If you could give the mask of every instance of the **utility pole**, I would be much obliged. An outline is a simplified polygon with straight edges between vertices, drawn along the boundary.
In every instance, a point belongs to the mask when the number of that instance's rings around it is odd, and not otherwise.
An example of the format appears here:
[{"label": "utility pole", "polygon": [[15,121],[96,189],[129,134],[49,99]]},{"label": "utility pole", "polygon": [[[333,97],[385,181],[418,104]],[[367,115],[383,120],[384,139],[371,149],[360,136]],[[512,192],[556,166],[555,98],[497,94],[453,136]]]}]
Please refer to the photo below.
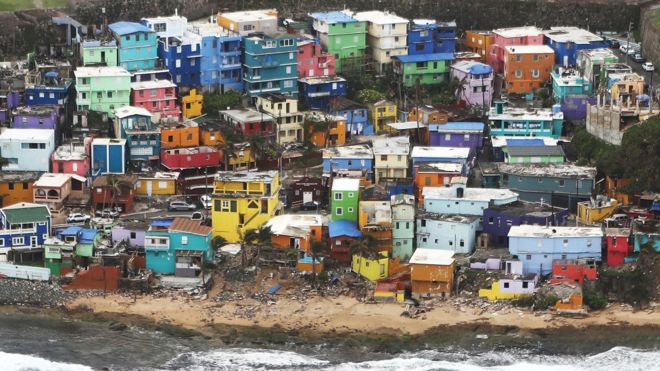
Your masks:
[{"label": "utility pole", "polygon": [[625,60],[628,61],[629,52],[630,44],[630,36],[633,24],[632,22],[629,22],[629,25],[627,35],[626,51]]}]

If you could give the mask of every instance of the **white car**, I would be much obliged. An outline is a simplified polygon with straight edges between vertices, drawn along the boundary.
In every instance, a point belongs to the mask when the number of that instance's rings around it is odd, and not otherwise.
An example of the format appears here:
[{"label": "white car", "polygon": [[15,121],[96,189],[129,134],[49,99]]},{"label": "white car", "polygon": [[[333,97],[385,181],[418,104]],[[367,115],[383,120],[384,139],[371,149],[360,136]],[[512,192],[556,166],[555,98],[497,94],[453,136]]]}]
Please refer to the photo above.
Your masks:
[{"label": "white car", "polygon": [[211,209],[212,205],[212,200],[211,196],[207,195],[203,195],[200,197],[200,201],[202,205],[205,209]]},{"label": "white car", "polygon": [[91,218],[91,216],[89,215],[78,213],[72,213],[68,215],[67,219],[67,223],[84,223],[88,222]]},{"label": "white car", "polygon": [[642,68],[646,71],[647,71],[651,72],[655,70],[654,66],[652,62],[646,62],[642,64]]}]

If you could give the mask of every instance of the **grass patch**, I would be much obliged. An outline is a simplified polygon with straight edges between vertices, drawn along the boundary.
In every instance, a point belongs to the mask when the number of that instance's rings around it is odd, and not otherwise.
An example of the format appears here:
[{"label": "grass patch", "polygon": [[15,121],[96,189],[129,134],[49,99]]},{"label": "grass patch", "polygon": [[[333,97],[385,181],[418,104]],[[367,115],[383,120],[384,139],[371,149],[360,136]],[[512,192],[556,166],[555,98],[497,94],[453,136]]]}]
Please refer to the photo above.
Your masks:
[{"label": "grass patch", "polygon": [[0,0],[0,11],[16,11],[21,10],[43,8],[43,9],[50,8],[64,8],[67,4],[68,0]]}]

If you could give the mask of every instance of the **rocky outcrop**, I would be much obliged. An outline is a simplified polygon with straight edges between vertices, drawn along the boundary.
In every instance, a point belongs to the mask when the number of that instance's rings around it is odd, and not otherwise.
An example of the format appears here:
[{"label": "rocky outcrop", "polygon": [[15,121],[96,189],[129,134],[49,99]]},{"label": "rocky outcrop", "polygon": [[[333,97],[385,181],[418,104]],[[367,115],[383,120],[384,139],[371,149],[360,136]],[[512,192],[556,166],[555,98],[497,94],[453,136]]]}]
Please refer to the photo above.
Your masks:
[{"label": "rocky outcrop", "polygon": [[660,66],[660,3],[655,3],[643,7],[641,13],[641,26],[642,48],[646,58],[654,63],[655,66]]}]

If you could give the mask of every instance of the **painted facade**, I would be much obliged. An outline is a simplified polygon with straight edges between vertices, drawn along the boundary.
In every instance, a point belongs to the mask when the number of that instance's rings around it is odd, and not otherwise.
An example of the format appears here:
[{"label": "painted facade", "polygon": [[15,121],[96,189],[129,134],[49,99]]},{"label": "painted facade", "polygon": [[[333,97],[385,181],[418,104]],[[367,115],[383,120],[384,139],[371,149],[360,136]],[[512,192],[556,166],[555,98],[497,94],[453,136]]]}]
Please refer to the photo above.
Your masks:
[{"label": "painted facade", "polygon": [[161,125],[161,148],[166,149],[185,147],[195,147],[200,145],[200,129],[198,123],[188,120],[181,123],[170,123]]},{"label": "painted facade", "polygon": [[351,244],[355,239],[359,238],[363,235],[358,228],[356,223],[348,220],[338,220],[334,221],[330,221],[328,227],[328,233],[330,249],[330,254],[331,258],[340,262],[347,263],[352,260],[350,252],[351,248]]},{"label": "painted facade", "polygon": [[55,143],[54,130],[44,129],[6,129],[0,135],[0,148],[2,148],[2,157],[7,160],[7,164],[1,167],[3,171],[37,171],[48,172],[50,169],[50,157],[55,148]]},{"label": "painted facade", "polygon": [[155,69],[158,60],[157,49],[158,43],[156,34],[147,27],[139,23],[129,22],[116,22],[108,26],[118,44],[118,58],[119,66],[129,71]]},{"label": "painted facade", "polygon": [[486,112],[490,109],[493,92],[493,71],[491,66],[479,62],[471,61],[459,61],[451,65],[450,78],[464,82],[457,92],[457,98],[468,106],[477,106],[481,107],[482,112]]},{"label": "painted facade", "polygon": [[201,275],[204,263],[214,261],[214,251],[211,247],[211,228],[203,225],[198,221],[185,218],[175,218],[170,220],[162,220],[154,221],[145,235],[146,267],[156,273],[165,274],[171,274],[181,277],[196,277]]},{"label": "painted facade", "polygon": [[417,82],[422,85],[436,85],[449,81],[449,67],[454,58],[453,53],[433,53],[429,54],[402,55],[393,57],[393,66],[394,72],[398,75],[405,87],[410,88],[416,86]]},{"label": "painted facade", "polygon": [[83,41],[80,45],[82,53],[82,60],[83,66],[105,66],[112,67],[118,65],[118,49],[116,40],[113,39],[109,40],[89,40]]},{"label": "painted facade", "polygon": [[97,176],[100,174],[124,174],[127,160],[126,155],[126,139],[95,138],[92,142],[91,147],[91,168],[92,176]]},{"label": "painted facade", "polygon": [[407,37],[408,47],[408,55],[413,55],[437,53],[451,53],[455,52],[456,46],[456,22],[437,22],[431,19],[413,19],[410,24]]},{"label": "painted facade", "polygon": [[561,163],[565,162],[565,154],[562,146],[557,145],[551,146],[527,146],[521,145],[519,146],[512,146],[507,148],[504,154],[504,162],[509,163],[531,163],[536,164]]},{"label": "painted facade", "polygon": [[374,168],[375,178],[375,182],[378,183],[382,180],[389,179],[406,179],[409,166],[408,157],[410,150],[410,139],[406,136],[398,137],[378,137],[373,140]]},{"label": "painted facade", "polygon": [[536,109],[531,111],[521,108],[514,108],[506,106],[500,101],[496,101],[494,106],[490,110],[488,117],[491,136],[532,136],[551,137],[557,139],[562,135],[564,115],[560,110],[550,109]]},{"label": "painted facade", "polygon": [[509,204],[498,206],[491,206],[484,210],[483,215],[483,232],[489,235],[491,245],[497,246],[508,246],[508,233],[511,227],[521,225],[562,226],[566,226],[569,214],[568,209],[553,207],[546,203],[535,203],[523,201],[517,201]]},{"label": "painted facade", "polygon": [[504,68],[503,73],[507,91],[509,93],[518,93],[520,94],[533,93],[551,79],[551,71],[554,64],[554,53],[552,49],[545,45],[531,45],[529,46],[508,46],[504,48]]},{"label": "painted facade", "polygon": [[233,126],[245,136],[256,135],[266,137],[271,137],[275,135],[275,120],[268,114],[252,108],[238,108],[240,109],[235,109],[220,111],[221,118]]},{"label": "painted facade", "polygon": [[[119,207],[123,212],[127,212],[131,210],[136,192],[135,190],[137,181],[137,176],[133,175],[102,175],[93,180],[92,186],[92,206],[94,210],[102,210],[111,206]],[[128,185],[128,187],[124,189],[115,190],[112,185],[113,178]]]},{"label": "painted facade", "polygon": [[153,81],[136,82],[131,84],[131,100],[132,106],[144,108],[153,114],[153,120],[157,122],[161,120],[178,120],[181,114],[181,110],[178,104],[178,99],[176,95],[176,89],[177,85],[170,81],[166,80],[151,80]]},{"label": "painted facade", "polygon": [[58,110],[57,106],[18,106],[12,110],[12,120],[11,127],[15,129],[52,129],[59,133],[60,129],[58,119]]},{"label": "painted facade", "polygon": [[332,115],[344,117],[346,121],[346,135],[350,137],[352,135],[374,135],[374,129],[371,123],[370,124],[368,110],[367,106],[350,100],[344,97],[338,97],[331,103],[330,112]]},{"label": "painted facade", "polygon": [[610,47],[603,38],[583,29],[576,27],[552,27],[544,32],[544,42],[555,52],[555,63],[565,67],[577,65],[578,53],[581,50],[585,50],[606,48]]},{"label": "painted facade", "polygon": [[305,116],[304,112],[300,112],[298,108],[298,100],[281,94],[266,93],[257,97],[256,106],[269,115],[271,119],[275,120],[276,124],[276,143],[283,144],[297,142],[303,142],[304,138],[304,132],[303,123]]},{"label": "painted facade", "polygon": [[390,200],[392,211],[392,258],[399,258],[401,262],[408,262],[413,252],[415,236],[415,200],[413,195],[407,194],[399,194],[391,196]]},{"label": "painted facade", "polygon": [[227,12],[218,14],[217,23],[224,28],[244,36],[257,32],[266,33],[277,31],[278,23],[278,13],[277,9],[262,9],[258,10],[252,10],[231,12]]},{"label": "painted facade", "polygon": [[504,69],[504,51],[505,47],[510,46],[539,45],[543,45],[543,31],[535,26],[527,26],[523,27],[518,27],[497,29],[492,32],[493,38],[487,58],[488,63],[492,66],[496,73],[502,73]]},{"label": "painted facade", "polygon": [[461,163],[439,162],[432,162],[428,163],[422,163],[417,166],[415,176],[414,178],[415,194],[419,202],[420,207],[423,206],[423,191],[425,187],[435,187],[448,186],[453,178],[463,176],[464,167]]},{"label": "painted facade", "polygon": [[197,117],[202,115],[203,103],[203,95],[197,93],[197,89],[191,89],[186,95],[182,95],[181,99],[182,103],[182,112],[184,117],[188,118],[192,118]]},{"label": "painted facade", "polygon": [[334,54],[324,53],[321,49],[321,45],[318,39],[307,39],[305,40],[299,40],[297,46],[298,54],[297,58],[298,64],[298,77],[301,78],[328,76],[334,76],[336,72],[336,58]]},{"label": "painted facade", "polygon": [[157,172],[153,174],[139,175],[136,185],[136,194],[141,196],[164,195],[173,195],[177,194],[177,187],[179,180],[180,173],[176,172]]},{"label": "painted facade", "polygon": [[245,91],[248,96],[252,98],[267,92],[279,93],[296,97],[298,93],[297,78],[297,39],[292,35],[285,34],[261,35],[257,34],[244,38],[244,55],[243,60]]},{"label": "painted facade", "polygon": [[605,240],[607,255],[607,266],[614,267],[624,264],[626,257],[632,254],[633,248],[631,238],[631,230],[628,228],[605,228]]},{"label": "painted facade", "polygon": [[352,271],[371,281],[376,281],[380,279],[388,277],[389,273],[389,267],[390,261],[386,252],[382,252],[378,257],[372,259],[365,257],[356,254],[352,256]]},{"label": "painted facade", "polygon": [[425,187],[423,192],[424,202],[424,210],[430,213],[443,214],[454,214],[482,216],[484,210],[491,206],[496,206],[509,204],[518,200],[519,195],[507,189],[477,188],[466,187],[464,178],[454,178],[449,187]]},{"label": "painted facade", "polygon": [[491,45],[494,40],[493,34],[491,31],[465,30],[465,39],[464,46],[473,52],[478,53],[481,57],[481,62],[486,62],[488,54],[490,50]]},{"label": "painted facade", "polygon": [[479,216],[423,213],[417,216],[416,224],[416,244],[417,248],[446,250],[461,254],[468,254],[473,252],[475,248],[476,234],[480,224],[479,220]]},{"label": "painted facade", "polygon": [[69,143],[59,147],[52,153],[51,160],[51,168],[53,173],[64,173],[75,174],[79,176],[86,177],[90,175],[90,157],[84,145],[80,143]]},{"label": "painted facade", "polygon": [[357,224],[359,215],[358,211],[360,190],[360,180],[353,178],[335,178],[333,181],[330,192],[330,200],[329,200],[331,219],[333,221],[346,220],[351,222]]},{"label": "painted facade", "polygon": [[322,150],[323,155],[323,172],[324,176],[329,176],[333,174],[356,177],[363,177],[369,180],[373,179],[373,152],[371,147],[367,145],[362,144],[340,147],[335,147],[327,148]]},{"label": "painted facade", "polygon": [[343,146],[346,142],[346,123],[344,118],[340,116],[335,116],[324,113],[320,111],[310,111],[305,114],[304,123],[307,129],[305,136],[308,142],[319,148],[325,148],[329,146]]},{"label": "painted facade", "polygon": [[162,166],[170,170],[175,170],[190,169],[210,167],[217,167],[220,163],[220,151],[214,147],[198,146],[200,147],[180,148],[161,150],[160,159]]},{"label": "painted facade", "polygon": [[372,11],[359,12],[353,15],[354,18],[367,23],[367,44],[371,53],[370,57],[374,60],[377,73],[384,73],[391,65],[391,58],[397,56],[407,55],[408,51],[407,34],[408,20],[388,11],[382,11],[374,10]]},{"label": "painted facade", "polygon": [[0,174],[0,207],[4,207],[23,202],[32,202],[33,196],[33,184],[39,177],[39,172],[11,172],[3,170]]},{"label": "painted facade", "polygon": [[619,206],[617,199],[609,199],[603,195],[597,195],[595,199],[590,199],[589,201],[579,202],[577,205],[577,217],[583,224],[596,224],[611,216]]},{"label": "painted facade", "polygon": [[305,101],[311,109],[317,109],[326,110],[330,109],[331,102],[338,97],[345,96],[347,93],[347,82],[344,78],[337,76],[320,76],[318,77],[312,77],[300,78],[298,81],[300,99]]},{"label": "painted facade", "polygon": [[368,105],[369,110],[369,114],[368,118],[370,123],[373,125],[375,133],[379,134],[392,132],[392,129],[386,125],[397,121],[397,106],[395,103],[384,100],[382,100]]},{"label": "painted facade", "polygon": [[455,266],[455,261],[453,257],[453,252],[441,250],[417,248],[409,262],[410,265],[412,292],[413,297],[447,297],[451,295],[453,291],[453,287]]},{"label": "painted facade", "polygon": [[360,65],[366,51],[366,47],[367,23],[356,19],[347,12],[339,11],[331,11],[329,12],[321,12],[308,14],[312,19],[312,26],[323,47],[327,50],[329,54],[334,55],[336,63],[336,72],[349,71],[361,68]]},{"label": "painted facade", "polygon": [[472,153],[476,153],[481,147],[483,143],[484,131],[484,126],[483,122],[450,122],[443,124],[432,124],[428,126],[429,138],[429,146],[444,147],[469,147]]},{"label": "painted facade", "polygon": [[76,102],[78,111],[90,110],[105,113],[112,119],[115,109],[130,104],[130,90],[131,76],[129,72],[123,68],[117,67],[78,67],[74,72],[76,80],[75,86],[77,93]]},{"label": "painted facade", "polygon": [[0,209],[0,239],[1,243],[0,252],[0,260],[7,261],[12,258],[9,254],[14,253],[14,261],[18,261],[15,255],[20,255],[24,252],[28,252],[41,249],[46,239],[50,238],[51,216],[47,206],[28,203],[17,203]]}]

